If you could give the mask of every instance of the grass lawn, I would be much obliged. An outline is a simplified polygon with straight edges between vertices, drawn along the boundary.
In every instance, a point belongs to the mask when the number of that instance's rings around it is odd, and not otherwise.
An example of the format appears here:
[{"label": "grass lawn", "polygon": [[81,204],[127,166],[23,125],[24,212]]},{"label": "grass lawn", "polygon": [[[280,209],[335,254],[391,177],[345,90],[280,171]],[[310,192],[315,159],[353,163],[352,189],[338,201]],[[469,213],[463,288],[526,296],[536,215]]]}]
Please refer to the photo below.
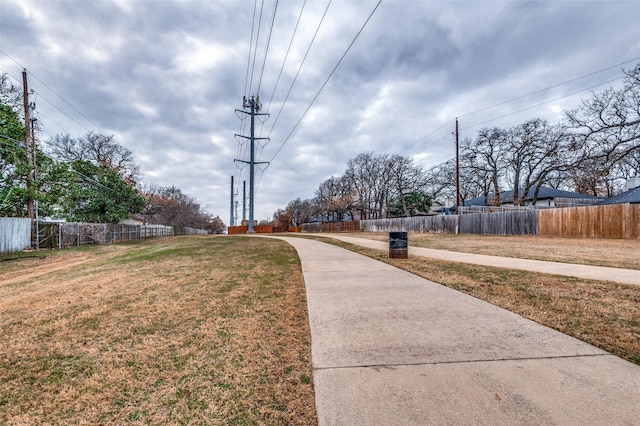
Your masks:
[{"label": "grass lawn", "polygon": [[[316,424],[305,291],[299,261],[294,250],[282,241],[267,238],[191,236],[148,240],[116,245],[0,256],[0,425],[45,424],[214,424],[237,425],[260,424]],[[328,238],[320,238],[487,301],[640,364],[640,287],[457,263],[413,256],[406,260],[390,260],[386,251],[367,249]],[[501,255],[506,251],[530,258],[545,247],[545,241],[527,238],[410,234],[410,244]],[[578,263],[625,265],[638,259],[637,243],[570,240],[556,240],[544,256],[569,258]],[[387,234],[366,236],[386,240]]]},{"label": "grass lawn", "polygon": [[[640,270],[640,240],[613,239],[566,238],[556,237],[522,236],[510,236],[466,234],[409,233],[409,242],[411,246],[442,250],[507,257],[614,267]],[[361,232],[346,234],[353,237],[373,239],[379,241],[388,241],[388,233]]]},{"label": "grass lawn", "polygon": [[37,256],[0,262],[0,424],[216,424],[234,425],[257,424],[316,424],[310,353],[310,341],[304,286],[296,251],[281,241],[260,238],[191,236],[159,239],[109,246],[37,253]]}]

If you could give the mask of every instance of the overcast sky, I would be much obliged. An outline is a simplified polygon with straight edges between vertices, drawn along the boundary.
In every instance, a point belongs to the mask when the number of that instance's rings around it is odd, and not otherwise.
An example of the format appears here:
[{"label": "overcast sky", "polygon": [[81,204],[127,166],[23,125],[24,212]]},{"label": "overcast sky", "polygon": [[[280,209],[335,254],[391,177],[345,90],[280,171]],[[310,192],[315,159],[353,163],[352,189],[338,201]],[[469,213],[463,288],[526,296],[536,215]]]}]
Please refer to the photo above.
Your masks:
[{"label": "overcast sky", "polygon": [[130,149],[143,169],[145,182],[177,187],[229,224],[230,180],[233,174],[239,186],[239,215],[242,215],[242,180],[249,186],[249,167],[238,168],[233,159],[248,160],[247,144],[240,145],[233,134],[249,134],[248,120],[243,123],[234,111],[242,108],[242,96],[259,95],[263,112],[271,115],[264,123],[257,121],[256,136],[270,137],[270,143],[257,145],[256,161],[271,162],[256,168],[255,220],[270,219],[274,211],[296,198],[313,198],[315,189],[327,178],[343,174],[348,160],[365,151],[410,156],[427,169],[455,156],[454,122],[459,116],[461,137],[473,137],[481,127],[509,127],[536,116],[558,122],[564,110],[576,107],[594,91],[620,84],[624,70],[640,61],[640,1],[383,1],[337,68],[336,66],[374,9],[379,0],[334,0],[327,9],[328,0],[286,0],[277,2],[269,0],[255,2],[250,0],[152,1],[56,1],[0,0],[0,69],[21,82],[22,66],[29,72],[29,86],[35,91],[39,123],[43,125],[42,141],[62,132],[78,137],[90,131],[116,135],[116,141]]}]

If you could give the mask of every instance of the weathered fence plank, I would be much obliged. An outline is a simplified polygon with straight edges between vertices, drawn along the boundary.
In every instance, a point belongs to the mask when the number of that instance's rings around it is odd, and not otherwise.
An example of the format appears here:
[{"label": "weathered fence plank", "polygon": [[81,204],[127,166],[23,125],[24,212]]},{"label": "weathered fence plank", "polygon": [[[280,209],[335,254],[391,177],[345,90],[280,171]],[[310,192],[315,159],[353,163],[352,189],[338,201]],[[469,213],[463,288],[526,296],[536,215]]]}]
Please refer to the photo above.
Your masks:
[{"label": "weathered fence plank", "polygon": [[309,232],[313,233],[326,232],[332,232],[336,233],[341,232],[357,232],[361,231],[361,221],[355,220],[357,221],[333,222],[317,222],[302,224],[300,227],[300,232]]},{"label": "weathered fence plank", "polygon": [[387,232],[402,231],[422,233],[426,232],[443,233],[460,233],[506,235],[535,235],[537,231],[537,212],[533,210],[508,211],[496,213],[478,213],[459,215],[445,215],[421,217],[368,220],[362,221],[362,227],[364,231],[377,232]]},{"label": "weathered fence plank", "polygon": [[458,216],[447,216],[441,215],[439,216],[421,216],[406,218],[395,218],[383,219],[365,220],[361,221],[361,227],[363,231],[374,232],[397,232],[395,231],[424,233],[428,232],[443,233],[455,233],[458,225]]},{"label": "weathered fence plank", "polygon": [[322,232],[322,223],[320,222],[315,222],[311,223],[306,223],[301,225],[301,232],[315,233]]},{"label": "weathered fence plank", "polygon": [[[360,230],[371,232],[394,232],[398,231],[423,233],[425,232],[500,235],[534,235],[585,238],[640,239],[640,204],[618,204],[616,205],[605,205],[542,209],[503,209],[498,212],[401,218],[366,220],[360,221]],[[302,232],[337,232],[349,230],[358,231],[356,225],[346,225],[354,222],[302,224]]]},{"label": "weathered fence plank", "polygon": [[611,205],[586,206],[557,209],[546,209],[538,211],[538,235],[545,236],[576,237],[588,238],[635,239],[640,238],[640,204],[615,204]]}]

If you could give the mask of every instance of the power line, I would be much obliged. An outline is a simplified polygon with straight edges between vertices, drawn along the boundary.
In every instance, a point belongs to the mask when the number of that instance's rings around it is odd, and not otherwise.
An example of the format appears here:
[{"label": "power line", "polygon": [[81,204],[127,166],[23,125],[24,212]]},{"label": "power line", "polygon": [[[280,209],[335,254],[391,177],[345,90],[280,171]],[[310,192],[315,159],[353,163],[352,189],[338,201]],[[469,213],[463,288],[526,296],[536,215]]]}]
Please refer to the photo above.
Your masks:
[{"label": "power line", "polygon": [[[577,77],[565,81],[542,89],[485,107],[459,115],[459,117],[464,117],[468,116],[504,105],[519,100],[580,80],[621,66],[635,61],[640,60],[639,56],[602,69]],[[573,96],[584,91],[591,90],[597,87],[616,81],[624,77],[619,77],[587,88],[525,108],[483,121],[483,122],[462,128],[461,130],[465,130],[513,115],[568,97]],[[402,150],[401,152],[405,152],[411,148],[439,131],[452,123],[451,119],[438,128]],[[423,149],[440,141],[449,135],[447,135],[435,141],[428,143]]]},{"label": "power line", "polygon": [[107,190],[115,194],[116,192],[112,189],[105,186],[94,179],[83,174],[72,168],[69,169],[69,170],[76,173],[85,179],[86,182],[91,183],[102,188]]},{"label": "power line", "polygon": [[430,133],[425,136],[424,136],[412,144],[403,149],[401,152],[405,152],[419,143],[429,138],[436,133],[452,123],[452,120],[446,122],[442,125]]},{"label": "power line", "polygon": [[[32,93],[36,94],[46,102],[50,105],[56,109],[68,118],[73,121],[79,126],[83,128],[88,131],[91,131],[87,127],[80,123],[67,113],[60,108],[46,97],[39,92],[33,91]],[[58,126],[62,130],[68,133],[68,131],[61,125],[50,118],[47,118],[47,120]],[[0,68],[0,71],[3,72],[16,81],[16,82],[21,83],[17,78],[5,70]],[[45,116],[40,112],[38,112],[40,115]]]},{"label": "power line", "polygon": [[[292,34],[289,43],[286,53],[284,58],[277,78],[267,106],[266,112],[269,113],[270,108],[276,91],[278,86],[287,60],[299,25],[306,4],[306,0],[304,0],[299,14]],[[263,125],[264,127],[264,120],[260,127],[260,135],[262,135]],[[262,159],[263,149],[262,148],[259,155],[259,159]],[[260,178],[257,185],[259,185],[261,178],[262,174],[261,172]]]},{"label": "power line", "polygon": [[304,0],[292,35],[278,76],[272,93],[267,107],[267,112],[269,112],[271,104],[283,72],[284,67],[288,58],[293,42],[306,4],[306,0]]},{"label": "power line", "polygon": [[[69,102],[69,101],[32,72],[28,71],[28,73],[49,90],[73,109],[77,113],[103,133],[107,133],[99,125],[90,119]],[[40,92],[32,92],[35,93],[46,102],[65,116],[88,132],[92,131],[62,109],[52,101],[50,100]],[[16,64],[24,69],[27,69],[16,60],[1,49],[0,52]],[[47,118],[47,122],[51,122],[67,133],[70,133],[63,126],[50,118]],[[143,165],[147,170],[156,171],[153,167],[148,164]],[[4,72],[19,83],[21,82],[16,77],[5,71]],[[46,117],[42,112],[38,112],[39,115]]]},{"label": "power line", "polygon": [[250,37],[249,50],[245,80],[244,96],[248,96],[247,88],[248,86],[250,66],[251,61],[251,57],[253,42],[253,36],[255,25],[255,18],[257,6],[257,0],[254,0],[254,7],[252,23],[252,27]]},{"label": "power line", "polygon": [[24,145],[25,141],[23,140],[17,140],[13,138],[6,135],[0,134],[0,138],[1,138],[15,142],[19,144],[20,144]]},{"label": "power line", "polygon": [[546,88],[535,91],[528,94],[519,96],[515,98],[505,101],[486,107],[473,111],[465,113],[458,117],[463,117],[485,111],[518,100],[531,96],[542,93],[549,90],[586,78],[600,73],[606,71],[613,69],[628,63],[636,61],[640,59],[640,56],[635,58],[631,59],[609,67],[581,76],[550,86]]},{"label": "power line", "polygon": [[331,4],[332,0],[329,0],[317,28],[309,45],[300,65],[294,78],[290,86],[286,96],[279,110],[272,126],[268,134],[269,138],[289,97],[308,55],[324,20],[328,10]]},{"label": "power line", "polygon": [[76,120],[52,102],[45,97],[39,93],[38,93],[43,100],[66,116],[71,120],[84,129],[89,132],[90,131],[92,131]]},{"label": "power line", "polygon": [[[250,36],[249,49],[247,61],[246,73],[245,78],[245,85],[243,94],[245,97],[248,96],[248,91],[247,91],[249,79],[249,74],[251,67],[251,61],[253,45],[253,37],[255,26],[255,22],[257,6],[257,0],[254,0],[253,16],[252,20],[252,24]],[[238,162],[234,162],[234,173],[233,175],[239,177],[236,180],[236,188],[235,192],[238,193],[238,183],[242,174],[242,170],[239,165]],[[242,144],[238,143],[237,152],[236,157],[240,158],[245,159],[246,151],[241,157]],[[244,133],[245,120],[241,119],[240,124],[240,128],[239,135]]]},{"label": "power line", "polygon": [[[101,126],[96,123],[90,119],[69,102],[68,100],[52,88],[46,83],[31,71],[28,71],[30,75],[43,85],[59,98],[77,113],[86,120],[94,126],[99,129],[104,133],[105,133]],[[6,56],[15,63],[24,69],[27,68],[21,64],[5,52],[0,49],[0,52]],[[57,106],[56,108],[62,112]],[[73,120],[78,124],[77,121]],[[83,125],[82,127],[86,129]]]},{"label": "power line", "polygon": [[[322,24],[325,16],[331,4],[331,0],[328,3],[326,8],[310,43],[294,78],[290,86],[286,96],[279,110],[272,126],[269,132],[268,136],[270,136],[286,103],[301,70],[306,60],[308,54],[312,46]],[[267,107],[267,112],[269,111],[285,65],[289,54],[306,4],[306,0],[304,0],[293,32],[277,79]],[[260,169],[260,175],[255,189],[259,188],[264,171],[267,170]],[[261,150],[260,157],[263,155]],[[262,125],[260,131],[262,134]]]},{"label": "power line", "polygon": [[343,54],[323,84],[293,128],[289,134],[285,139],[276,152],[272,158],[271,162],[273,161],[285,145],[317,99],[329,81],[360,35],[382,2],[382,0],[379,0],[378,2],[368,17]]},{"label": "power line", "polygon": [[257,57],[257,50],[260,33],[261,24],[262,18],[262,14],[264,7],[264,0],[262,0],[258,22],[258,26],[255,41],[255,46],[253,50],[254,51],[253,56],[253,62],[251,68],[250,78],[249,83],[249,92],[251,92],[252,85],[256,59]]},{"label": "power line", "polygon": [[268,36],[266,45],[265,50],[264,58],[260,75],[260,78],[258,84],[258,88],[256,93],[259,97],[261,85],[263,77],[269,49],[271,38],[275,20],[278,4],[278,0],[275,0],[274,7]]},{"label": "power line", "polygon": [[614,82],[623,78],[623,76],[605,82],[594,85],[588,88],[584,89],[565,95],[549,100],[515,111],[505,114],[501,116],[497,117],[466,127],[461,130],[463,130],[479,126],[496,120],[520,113],[528,110],[533,109],[546,104],[584,92],[584,91],[591,90],[597,87]]}]

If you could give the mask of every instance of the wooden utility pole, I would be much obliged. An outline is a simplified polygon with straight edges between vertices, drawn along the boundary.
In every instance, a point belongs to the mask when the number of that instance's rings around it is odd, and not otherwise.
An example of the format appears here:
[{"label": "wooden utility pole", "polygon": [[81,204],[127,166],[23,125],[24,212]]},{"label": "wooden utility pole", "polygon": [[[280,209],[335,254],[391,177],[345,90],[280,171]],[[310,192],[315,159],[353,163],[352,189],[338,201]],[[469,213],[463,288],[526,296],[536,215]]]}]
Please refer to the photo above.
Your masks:
[{"label": "wooden utility pole", "polygon": [[28,94],[27,72],[24,68],[22,73],[23,81],[23,101],[24,109],[25,131],[25,147],[27,154],[27,158],[29,162],[30,168],[26,178],[27,196],[28,196],[27,203],[27,214],[31,222],[31,238],[32,244],[35,240],[34,229],[34,201],[32,191],[32,161],[33,155],[32,150],[30,112]]}]

